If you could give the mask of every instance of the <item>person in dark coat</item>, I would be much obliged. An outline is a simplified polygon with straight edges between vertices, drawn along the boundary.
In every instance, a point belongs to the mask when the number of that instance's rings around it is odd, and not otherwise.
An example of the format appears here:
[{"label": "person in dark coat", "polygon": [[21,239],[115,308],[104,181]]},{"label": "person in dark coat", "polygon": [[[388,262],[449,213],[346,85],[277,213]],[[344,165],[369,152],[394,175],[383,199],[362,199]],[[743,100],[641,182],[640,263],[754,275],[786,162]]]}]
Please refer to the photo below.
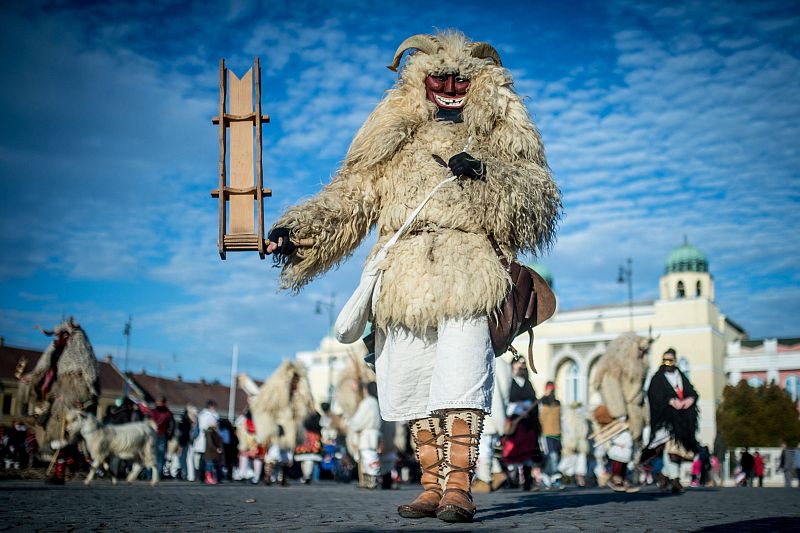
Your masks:
[{"label": "person in dark coat", "polygon": [[755,465],[755,460],[752,454],[750,454],[749,449],[745,448],[741,455],[740,460],[740,466],[742,471],[745,475],[745,486],[752,486],[753,482],[754,469]]},{"label": "person in dark coat", "polygon": [[509,401],[505,431],[503,439],[503,460],[508,465],[521,465],[523,477],[522,488],[527,491],[531,489],[533,484],[532,467],[534,462],[542,462],[542,453],[539,443],[539,437],[541,433],[537,396],[528,375],[528,370],[524,360],[517,360],[512,363],[512,381],[509,394]]},{"label": "person in dark coat", "polygon": [[163,476],[163,470],[166,454],[168,441],[172,438],[175,428],[175,423],[173,415],[167,406],[167,397],[161,396],[156,402],[155,408],[150,413],[150,418],[156,423],[156,459],[158,471]]},{"label": "person in dark coat", "polygon": [[217,467],[224,458],[224,446],[216,424],[206,428],[205,434],[206,446],[203,455],[206,470],[205,477],[205,483],[213,485],[218,484]]},{"label": "person in dark coat", "polygon": [[662,449],[664,465],[661,471],[672,485],[673,493],[684,490],[679,481],[680,462],[691,459],[700,450],[696,437],[699,413],[697,403],[698,395],[688,378],[677,366],[676,350],[669,348],[662,356],[662,364],[651,380],[647,394],[650,411],[650,441],[641,459],[656,456]]}]

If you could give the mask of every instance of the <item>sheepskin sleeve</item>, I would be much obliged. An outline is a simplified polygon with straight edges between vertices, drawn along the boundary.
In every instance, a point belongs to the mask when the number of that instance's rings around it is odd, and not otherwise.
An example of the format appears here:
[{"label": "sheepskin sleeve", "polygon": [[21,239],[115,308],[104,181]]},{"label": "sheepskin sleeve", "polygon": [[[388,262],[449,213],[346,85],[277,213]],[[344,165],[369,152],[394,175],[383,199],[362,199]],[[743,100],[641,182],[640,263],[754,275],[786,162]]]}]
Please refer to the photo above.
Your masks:
[{"label": "sheepskin sleeve", "polygon": [[380,206],[380,199],[375,186],[376,168],[358,171],[345,167],[318,194],[304,202],[290,208],[274,223],[273,228],[283,227],[288,228],[293,239],[311,238],[316,242],[312,248],[298,248],[285,262],[281,275],[281,287],[297,291],[314,278],[335,266],[352,253],[376,222]]},{"label": "sheepskin sleeve", "polygon": [[522,252],[539,255],[552,245],[562,209],[560,190],[554,181],[547,163],[541,137],[519,96],[508,86],[499,88],[497,95],[503,104],[504,113],[490,133],[487,153],[476,153],[486,164],[490,184],[496,196],[493,203],[496,207],[493,230],[499,242],[508,246],[516,253]]}]

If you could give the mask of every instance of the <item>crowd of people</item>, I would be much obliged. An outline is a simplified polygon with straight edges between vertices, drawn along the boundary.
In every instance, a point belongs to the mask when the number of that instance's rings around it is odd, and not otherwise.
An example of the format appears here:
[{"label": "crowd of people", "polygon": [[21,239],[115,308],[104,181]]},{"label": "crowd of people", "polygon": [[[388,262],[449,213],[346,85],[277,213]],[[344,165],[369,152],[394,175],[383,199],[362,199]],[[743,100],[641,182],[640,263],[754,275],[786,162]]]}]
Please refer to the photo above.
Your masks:
[{"label": "crowd of people", "polygon": [[[567,486],[606,485],[619,492],[636,492],[642,484],[656,483],[664,490],[683,491],[679,467],[685,462],[691,463],[691,487],[721,483],[724,446],[707,447],[697,442],[697,393],[686,375],[677,368],[675,350],[668,348],[645,390],[648,355],[652,340],[631,333],[615,338],[599,361],[593,384],[603,403],[590,409],[579,404],[563,406],[557,398],[556,384],[548,381],[541,396],[536,393],[524,358],[496,358],[490,408],[477,442],[476,466],[470,489],[480,493],[512,487],[524,490],[558,490]],[[387,422],[382,417],[375,371],[355,355],[339,378],[331,402],[315,403],[303,366],[287,360],[260,386],[242,374],[238,384],[248,395],[247,408],[233,421],[219,415],[215,401],[209,399],[201,409],[191,405],[172,411],[163,396],[152,405],[123,396],[103,414],[101,423],[114,426],[149,420],[158,477],[215,484],[225,481],[287,485],[292,478],[306,484],[322,478],[355,483],[364,488],[392,488],[403,482],[419,481],[435,490],[441,480],[439,448],[432,428],[419,421]],[[77,407],[88,413],[96,412],[96,363],[89,342],[79,325],[70,319],[46,334],[55,338],[32,372],[18,376],[35,409],[28,417],[15,419],[9,427],[0,427],[0,464],[5,470],[31,467],[39,453],[52,457],[53,482],[63,483],[68,468],[74,472],[89,468],[85,449],[79,448],[77,436],[65,431],[66,412]],[[743,450],[734,479],[742,486],[763,486],[767,467],[763,455]],[[800,474],[800,454],[783,444],[779,467],[783,472],[789,487],[794,473]],[[135,466],[112,456],[108,473],[120,479]],[[409,505],[404,513],[420,513],[419,506]],[[63,405],[64,395],[83,400]],[[42,442],[26,420],[34,420]]]}]

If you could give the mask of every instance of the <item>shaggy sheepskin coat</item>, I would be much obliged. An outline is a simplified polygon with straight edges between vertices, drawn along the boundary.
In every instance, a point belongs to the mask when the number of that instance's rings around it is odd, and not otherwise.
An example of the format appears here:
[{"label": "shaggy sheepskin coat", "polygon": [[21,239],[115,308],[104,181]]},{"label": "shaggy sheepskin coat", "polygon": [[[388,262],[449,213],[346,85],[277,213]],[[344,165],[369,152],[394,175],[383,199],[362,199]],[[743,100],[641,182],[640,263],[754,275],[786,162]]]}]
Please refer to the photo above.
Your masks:
[{"label": "shaggy sheepskin coat", "polygon": [[[372,255],[389,239],[433,187],[450,174],[432,156],[447,160],[465,150],[486,164],[486,180],[461,179],[440,189],[420,214],[409,232],[391,249],[385,261],[381,290],[376,306],[376,322],[384,327],[398,324],[418,333],[446,318],[462,318],[493,313],[506,294],[511,282],[486,236],[493,236],[508,257],[522,252],[539,253],[552,243],[561,207],[560,192],[551,177],[540,136],[519,96],[514,92],[510,73],[496,63],[471,56],[467,51],[470,43],[461,33],[449,32],[435,35],[441,45],[436,54],[415,53],[408,57],[395,88],[391,88],[357,133],[340,170],[321,192],[303,203],[289,209],[272,227],[288,227],[293,238],[314,238],[313,248],[299,249],[287,260],[282,273],[282,285],[296,290],[352,253],[374,226],[380,235]],[[437,107],[426,98],[425,80],[428,75],[457,72],[471,80],[461,124],[435,119]]]},{"label": "shaggy sheepskin coat", "polygon": [[563,419],[561,437],[562,453],[562,457],[581,454],[585,455],[589,453],[588,438],[588,427],[586,415],[581,407],[578,405],[566,407],[563,411]]},{"label": "shaggy sheepskin coat", "polygon": [[644,426],[647,422],[648,414],[644,404],[644,394],[643,387],[648,369],[648,356],[639,357],[639,349],[649,346],[649,340],[632,333],[624,333],[612,341],[608,346],[606,352],[599,360],[593,384],[599,391],[610,415],[615,418],[626,416],[634,441],[640,441]]},{"label": "shaggy sheepskin coat", "polygon": [[[307,416],[316,410],[305,370],[301,365],[285,360],[281,365],[258,390],[257,394],[248,398],[248,401],[256,431],[256,438],[259,443],[267,445],[276,444],[283,450],[293,451],[305,438],[303,423]],[[296,388],[292,393],[291,386],[293,375],[299,378]]]},{"label": "shaggy sheepskin coat", "polygon": [[69,337],[55,365],[56,371],[55,379],[48,389],[46,397],[38,398],[48,370],[52,367],[56,353],[55,343],[50,343],[31,372],[22,377],[18,392],[20,403],[26,407],[30,401],[36,403],[37,423],[44,431],[36,437],[44,446],[48,446],[51,441],[64,439],[63,428],[68,410],[80,406],[86,406],[90,412],[96,411],[96,402],[99,392],[99,366],[92,347],[84,331],[72,318],[57,325],[51,333],[57,338],[60,333],[67,332]]}]

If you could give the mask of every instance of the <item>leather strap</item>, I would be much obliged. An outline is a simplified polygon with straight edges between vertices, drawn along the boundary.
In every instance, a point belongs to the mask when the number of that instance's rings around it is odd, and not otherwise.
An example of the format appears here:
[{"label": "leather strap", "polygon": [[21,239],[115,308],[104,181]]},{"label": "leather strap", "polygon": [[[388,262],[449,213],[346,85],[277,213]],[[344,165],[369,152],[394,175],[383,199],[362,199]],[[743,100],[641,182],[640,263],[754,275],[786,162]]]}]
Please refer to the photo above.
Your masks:
[{"label": "leather strap", "polygon": [[[439,479],[445,479],[445,476],[440,473],[440,467],[444,464],[445,460],[442,454],[437,454],[441,457],[438,460],[427,467],[422,467],[423,471]],[[418,448],[422,446],[432,446],[438,449],[443,449],[442,445],[435,442],[439,439],[439,435],[432,434],[431,438],[424,441],[420,440],[417,444]]]}]

